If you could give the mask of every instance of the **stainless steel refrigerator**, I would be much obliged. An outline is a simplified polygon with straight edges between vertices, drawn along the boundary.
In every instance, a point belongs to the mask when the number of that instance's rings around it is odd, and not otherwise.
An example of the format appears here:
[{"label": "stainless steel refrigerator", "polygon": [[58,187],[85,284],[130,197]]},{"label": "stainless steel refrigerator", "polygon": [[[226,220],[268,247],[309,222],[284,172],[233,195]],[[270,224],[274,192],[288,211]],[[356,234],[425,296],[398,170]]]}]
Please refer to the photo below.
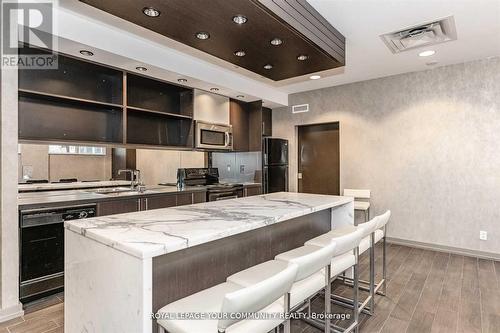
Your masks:
[{"label": "stainless steel refrigerator", "polygon": [[271,193],[275,192],[288,191],[288,140],[272,138],[264,138],[263,143],[263,184],[264,193]]}]

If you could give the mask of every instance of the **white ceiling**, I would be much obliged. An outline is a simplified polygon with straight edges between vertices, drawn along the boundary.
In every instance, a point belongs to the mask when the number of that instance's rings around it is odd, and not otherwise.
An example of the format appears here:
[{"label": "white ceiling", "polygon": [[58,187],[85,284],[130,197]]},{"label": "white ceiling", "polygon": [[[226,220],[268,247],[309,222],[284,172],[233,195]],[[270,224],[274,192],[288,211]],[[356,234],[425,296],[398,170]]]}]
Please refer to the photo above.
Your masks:
[{"label": "white ceiling", "polygon": [[[286,94],[349,83],[458,63],[500,55],[500,0],[306,0],[313,6],[337,29],[346,36],[346,67],[321,73],[322,79],[311,81],[309,75],[279,82],[274,82],[209,55],[181,44],[148,30],[86,5],[76,0],[60,0],[60,14],[58,35],[65,39],[114,54],[131,57],[129,67],[139,62],[150,64],[156,68],[153,74],[175,82],[176,73],[187,78],[203,89],[214,84],[221,88],[221,92],[229,96],[242,93],[252,100],[260,98],[266,100],[269,107],[286,105]],[[380,39],[380,35],[449,16],[454,16],[458,40],[431,47],[437,52],[434,56],[423,58],[418,57],[419,49],[393,54]],[[430,67],[425,64],[431,61],[438,61],[437,65]],[[107,62],[119,61],[107,55]]]},{"label": "white ceiling", "polygon": [[[321,88],[409,72],[429,69],[425,62],[438,61],[437,67],[500,55],[500,0],[308,0],[328,21],[346,37],[346,65],[342,73],[317,80],[290,84],[280,88],[290,93]],[[434,56],[423,58],[417,56],[422,49],[411,50],[400,54],[393,54],[380,39],[380,35],[448,16],[454,16],[457,30],[458,40],[433,46],[432,49],[437,52]]]}]

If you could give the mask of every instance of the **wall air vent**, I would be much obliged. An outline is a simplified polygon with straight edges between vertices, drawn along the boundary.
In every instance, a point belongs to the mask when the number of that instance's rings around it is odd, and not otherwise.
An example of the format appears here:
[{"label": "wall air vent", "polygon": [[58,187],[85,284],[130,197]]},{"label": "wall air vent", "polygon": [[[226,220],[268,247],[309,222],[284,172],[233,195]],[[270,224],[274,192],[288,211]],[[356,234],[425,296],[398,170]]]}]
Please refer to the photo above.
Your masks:
[{"label": "wall air vent", "polygon": [[309,104],[303,104],[299,105],[293,105],[292,108],[292,113],[301,113],[308,112],[309,110]]},{"label": "wall air vent", "polygon": [[398,53],[412,49],[428,46],[450,41],[457,39],[456,29],[453,16],[451,16],[443,19],[422,24],[394,32],[385,34],[380,36],[389,49],[394,53]]}]

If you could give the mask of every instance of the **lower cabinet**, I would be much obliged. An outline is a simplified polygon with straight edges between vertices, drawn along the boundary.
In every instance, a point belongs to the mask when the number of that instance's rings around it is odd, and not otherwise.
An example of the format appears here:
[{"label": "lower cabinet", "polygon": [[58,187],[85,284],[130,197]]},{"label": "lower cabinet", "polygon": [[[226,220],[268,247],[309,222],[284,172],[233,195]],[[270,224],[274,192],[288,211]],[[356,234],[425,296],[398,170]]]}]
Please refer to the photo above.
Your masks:
[{"label": "lower cabinet", "polygon": [[140,210],[140,199],[135,198],[133,199],[123,199],[110,201],[100,202],[97,205],[97,216],[102,216],[109,215],[126,213],[135,212]]},{"label": "lower cabinet", "polygon": [[158,209],[162,208],[175,207],[177,204],[177,195],[173,194],[175,195],[154,196],[148,197],[142,199],[144,203],[143,206],[143,210]]},{"label": "lower cabinet", "polygon": [[102,216],[126,213],[149,210],[172,207],[204,202],[206,201],[206,192],[179,193],[172,193],[161,195],[153,195],[139,198],[129,199],[119,199],[110,201],[106,201],[97,203],[97,216]]},{"label": "lower cabinet", "polygon": [[262,187],[260,186],[248,186],[250,187],[245,187],[244,191],[244,195],[245,197],[258,195],[262,194]]}]

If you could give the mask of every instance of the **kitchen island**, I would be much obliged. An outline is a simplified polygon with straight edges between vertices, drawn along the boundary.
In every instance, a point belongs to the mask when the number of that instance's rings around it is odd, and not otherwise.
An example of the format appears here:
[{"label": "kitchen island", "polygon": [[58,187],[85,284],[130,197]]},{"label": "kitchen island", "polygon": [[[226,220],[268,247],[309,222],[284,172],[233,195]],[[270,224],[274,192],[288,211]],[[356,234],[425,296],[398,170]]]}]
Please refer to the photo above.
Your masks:
[{"label": "kitchen island", "polygon": [[155,323],[151,315],[166,304],[222,282],[231,274],[270,259],[277,254],[302,245],[307,240],[340,226],[354,223],[353,198],[345,197],[295,193],[275,193],[264,195],[133,213],[66,222],[65,237],[65,332],[156,332]]}]

